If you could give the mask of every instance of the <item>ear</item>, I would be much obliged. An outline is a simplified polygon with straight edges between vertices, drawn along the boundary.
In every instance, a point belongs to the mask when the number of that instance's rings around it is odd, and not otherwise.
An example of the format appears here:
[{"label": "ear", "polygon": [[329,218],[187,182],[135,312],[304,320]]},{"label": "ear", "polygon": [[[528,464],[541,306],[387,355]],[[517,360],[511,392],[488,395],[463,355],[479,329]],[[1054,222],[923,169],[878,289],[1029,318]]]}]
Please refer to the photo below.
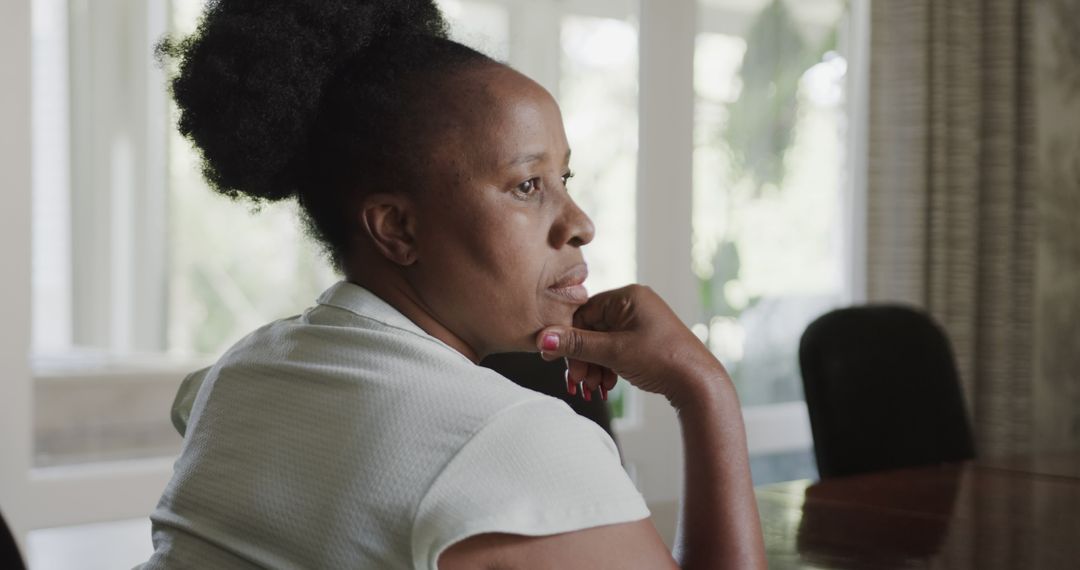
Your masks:
[{"label": "ear", "polygon": [[399,265],[406,266],[413,264],[418,256],[415,237],[415,216],[411,201],[399,194],[378,193],[367,196],[362,201],[361,214],[363,227],[377,250],[389,260]]}]

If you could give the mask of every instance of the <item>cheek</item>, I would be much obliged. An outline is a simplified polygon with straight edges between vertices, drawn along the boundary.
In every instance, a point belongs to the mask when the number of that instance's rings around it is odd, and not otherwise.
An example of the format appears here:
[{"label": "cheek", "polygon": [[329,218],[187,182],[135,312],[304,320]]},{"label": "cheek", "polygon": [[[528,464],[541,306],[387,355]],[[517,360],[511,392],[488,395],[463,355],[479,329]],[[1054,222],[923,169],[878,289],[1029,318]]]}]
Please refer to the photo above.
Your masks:
[{"label": "cheek", "polygon": [[574,307],[550,298],[546,293],[545,286],[559,268],[548,242],[551,223],[543,210],[525,205],[517,208],[497,202],[493,204],[449,205],[441,211],[431,211],[432,224],[424,236],[434,257],[431,280],[457,301],[454,311],[464,311],[469,320],[482,323],[490,332],[502,337],[532,336],[537,326],[570,325]]},{"label": "cheek", "polygon": [[514,314],[518,320],[516,326],[529,328],[535,326],[570,325],[576,307],[554,299],[547,293],[546,286],[556,277],[555,272],[565,268],[559,265],[557,253],[548,245],[550,223],[536,211],[501,216],[499,223],[498,253],[492,256],[498,260],[499,281],[506,286],[505,293],[513,292],[512,298],[506,298],[505,314]]},{"label": "cheek", "polygon": [[480,225],[474,235],[473,251],[477,253],[477,264],[485,268],[491,276],[501,282],[518,282],[520,287],[527,282],[533,290],[545,263],[545,237],[539,223],[525,212],[501,212],[478,221]]},{"label": "cheek", "polygon": [[478,225],[470,235],[469,251],[472,256],[471,265],[479,271],[485,283],[490,299],[498,305],[503,314],[513,314],[517,320],[526,319],[531,324],[538,320],[547,321],[554,317],[543,294],[552,253],[547,244],[547,234],[543,221],[536,211],[504,211],[476,220]]}]

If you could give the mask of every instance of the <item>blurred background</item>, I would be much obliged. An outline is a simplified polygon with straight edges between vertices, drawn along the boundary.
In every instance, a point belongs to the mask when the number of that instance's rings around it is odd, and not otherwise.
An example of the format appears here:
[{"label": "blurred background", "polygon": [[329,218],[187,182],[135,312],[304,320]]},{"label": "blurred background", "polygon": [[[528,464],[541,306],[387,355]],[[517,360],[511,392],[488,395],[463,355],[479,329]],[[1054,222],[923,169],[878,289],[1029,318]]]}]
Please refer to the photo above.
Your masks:
[{"label": "blurred background", "polygon": [[[655,287],[732,373],[743,405],[756,484],[817,476],[797,357],[799,338],[809,322],[830,309],[872,299],[893,298],[935,308],[937,300],[886,286],[912,275],[907,250],[932,252],[932,220],[885,232],[894,213],[931,211],[927,205],[875,197],[873,188],[893,188],[883,173],[910,177],[920,189],[940,147],[921,149],[926,161],[904,162],[909,139],[894,135],[914,115],[936,125],[933,110],[898,116],[888,86],[914,72],[928,86],[964,70],[955,64],[936,77],[895,60],[917,36],[872,35],[871,25],[906,15],[858,0],[439,0],[457,39],[510,64],[546,86],[560,102],[574,155],[572,193],[596,224],[598,237],[586,249],[592,293],[638,281]],[[133,563],[150,550],[147,516],[168,478],[181,441],[169,422],[168,409],[183,374],[210,363],[241,336],[271,320],[299,313],[337,278],[298,222],[294,202],[257,208],[211,193],[201,179],[197,152],[178,134],[163,71],[153,59],[153,45],[162,35],[192,32],[203,8],[203,0],[16,0],[3,9],[5,85],[19,87],[3,99],[5,129],[14,124],[0,162],[13,209],[0,218],[0,254],[14,281],[0,286],[0,311],[10,330],[0,332],[6,391],[0,505],[29,547],[34,568],[62,567],[55,544],[81,549],[77,525],[100,524],[85,546],[111,566]],[[1031,306],[1020,365],[1030,367],[1025,391],[1057,394],[1080,400],[1073,350],[1079,348],[1080,245],[1069,225],[1080,212],[1080,93],[1077,2],[1041,0],[1024,26],[1038,38],[1017,64],[1040,111],[1021,118],[1045,126],[1019,144],[1031,153],[1033,169],[1059,190],[1035,196],[1035,182],[1022,184],[1026,248],[1005,269],[977,271],[967,296],[984,278],[1029,283],[1018,295]],[[679,497],[681,452],[677,425],[666,403],[621,384],[610,401],[627,468],[650,504]],[[1078,422],[1059,404],[1050,439],[1064,446],[1075,442]],[[917,52],[929,71],[948,54]],[[926,266],[964,262],[963,255],[925,260]],[[130,547],[110,549],[115,561],[100,551],[111,539]],[[960,360],[978,361],[981,353],[961,347]],[[965,389],[974,403],[980,386],[970,378]],[[1040,395],[1024,416],[1030,428]],[[1017,446],[1038,439],[1032,427]],[[960,345],[982,346],[960,333]]]}]

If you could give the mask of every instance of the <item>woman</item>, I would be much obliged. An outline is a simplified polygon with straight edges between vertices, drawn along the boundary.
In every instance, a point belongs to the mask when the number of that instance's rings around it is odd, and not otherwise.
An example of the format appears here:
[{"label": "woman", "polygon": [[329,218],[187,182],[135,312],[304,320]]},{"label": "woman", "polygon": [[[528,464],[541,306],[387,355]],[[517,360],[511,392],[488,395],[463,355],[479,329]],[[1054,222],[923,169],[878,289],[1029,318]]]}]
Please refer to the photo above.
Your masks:
[{"label": "woman", "polygon": [[160,49],[180,63],[172,91],[181,112],[179,127],[203,152],[205,176],[220,193],[263,200],[298,198],[310,229],[345,276],[302,315],[267,325],[247,336],[202,374],[173,478],[153,515],[155,554],[145,568],[674,568],[607,434],[556,400],[522,388],[475,364],[489,353],[538,350],[548,359],[569,358],[567,391],[604,397],[620,375],[643,390],[664,394],[680,414],[686,452],[686,491],[676,557],[683,568],[762,567],[764,563],[738,401],[724,369],[651,290],[636,285],[589,298],[582,286],[588,272],[580,249],[593,238],[593,225],[567,194],[570,154],[557,104],[543,88],[510,68],[447,38],[445,22],[432,2],[417,0],[222,0],[211,2],[195,36]]}]

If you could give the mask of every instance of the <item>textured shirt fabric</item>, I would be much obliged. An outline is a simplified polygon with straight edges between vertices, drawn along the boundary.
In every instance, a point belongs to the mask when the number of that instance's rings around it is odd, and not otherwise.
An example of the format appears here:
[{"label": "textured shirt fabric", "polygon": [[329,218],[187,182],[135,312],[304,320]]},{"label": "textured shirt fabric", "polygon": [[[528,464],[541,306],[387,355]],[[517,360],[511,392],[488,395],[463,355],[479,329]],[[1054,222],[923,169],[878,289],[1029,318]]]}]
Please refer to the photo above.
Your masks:
[{"label": "textured shirt fabric", "polygon": [[323,293],[316,306],[298,316],[277,321],[258,329],[229,350],[215,365],[188,378],[173,417],[186,436],[171,479],[152,517],[155,554],[142,568],[400,568],[433,569],[442,550],[466,537],[489,532],[539,536],[643,519],[650,513],[621,466],[614,442],[601,428],[572,412],[563,402],[520,387],[492,371],[476,365],[424,331],[368,290],[343,281]]}]

